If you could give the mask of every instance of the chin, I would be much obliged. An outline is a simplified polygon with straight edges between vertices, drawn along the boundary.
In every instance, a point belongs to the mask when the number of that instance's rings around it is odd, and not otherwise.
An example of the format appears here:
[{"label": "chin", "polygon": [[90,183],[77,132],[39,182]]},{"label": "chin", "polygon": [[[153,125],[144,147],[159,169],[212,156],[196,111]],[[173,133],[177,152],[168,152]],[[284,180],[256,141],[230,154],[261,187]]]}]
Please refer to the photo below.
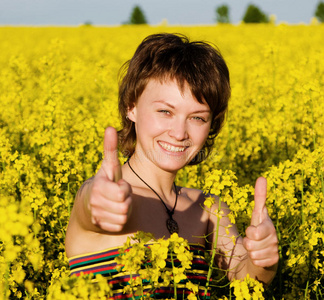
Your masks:
[{"label": "chin", "polygon": [[165,160],[161,161],[155,161],[156,164],[162,169],[169,172],[176,172],[178,171],[187,165],[192,160],[184,159],[186,160],[182,159],[171,157],[173,158],[166,158]]}]

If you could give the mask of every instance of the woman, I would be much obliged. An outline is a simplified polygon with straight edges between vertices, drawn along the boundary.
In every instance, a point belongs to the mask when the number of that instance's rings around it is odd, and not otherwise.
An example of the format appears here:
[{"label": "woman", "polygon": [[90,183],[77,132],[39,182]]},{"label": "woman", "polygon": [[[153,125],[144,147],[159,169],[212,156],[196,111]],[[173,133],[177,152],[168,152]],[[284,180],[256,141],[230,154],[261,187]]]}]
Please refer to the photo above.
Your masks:
[{"label": "woman", "polygon": [[[190,42],[185,36],[170,34],[158,34],[147,37],[139,46],[127,66],[126,74],[121,82],[119,94],[119,106],[123,128],[118,134],[112,127],[106,129],[104,140],[104,160],[100,169],[96,175],[85,182],[78,192],[72,212],[66,236],[66,251],[73,273],[78,274],[82,271],[97,273],[95,268],[87,268],[73,262],[88,261],[91,267],[97,263],[98,255],[121,246],[126,242],[127,238],[138,231],[151,232],[157,238],[168,237],[175,231],[190,243],[210,249],[216,228],[216,217],[201,208],[205,198],[204,194],[199,190],[176,186],[174,182],[178,170],[187,165],[200,163],[209,154],[214,139],[222,127],[230,95],[229,73],[226,64],[218,51],[205,42]],[[246,232],[246,237],[241,239],[234,224],[228,233],[223,229],[231,224],[226,215],[229,211],[223,202],[221,207],[225,213],[219,228],[218,250],[226,255],[217,257],[216,263],[228,271],[228,279],[245,277],[246,273],[268,285],[275,275],[278,259],[278,252],[276,231],[268,215],[265,204],[266,198],[266,179],[258,178],[255,189],[255,205],[250,226]],[[117,155],[118,140],[123,154],[129,158],[127,162],[121,167]],[[215,202],[215,208],[218,207],[218,197],[213,195]],[[231,236],[238,236],[234,246]],[[112,261],[102,263],[103,268]],[[95,252],[97,257],[90,262]]]}]

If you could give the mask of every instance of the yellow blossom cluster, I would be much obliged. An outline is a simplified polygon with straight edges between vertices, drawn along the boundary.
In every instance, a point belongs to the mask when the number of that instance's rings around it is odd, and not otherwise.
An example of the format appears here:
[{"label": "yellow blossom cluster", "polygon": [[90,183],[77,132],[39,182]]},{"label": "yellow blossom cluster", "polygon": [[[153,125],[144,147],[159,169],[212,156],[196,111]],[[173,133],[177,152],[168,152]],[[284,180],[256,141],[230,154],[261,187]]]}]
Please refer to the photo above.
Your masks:
[{"label": "yellow blossom cluster", "polygon": [[95,300],[105,300],[112,296],[112,288],[107,282],[106,278],[99,274],[94,280],[93,275],[87,276],[74,277],[70,277],[66,271],[64,277],[62,272],[56,272],[60,277],[56,277],[54,273],[49,287],[46,299],[51,300],[61,299],[64,300],[75,300],[79,299],[88,300],[88,299]]},{"label": "yellow blossom cluster", "polygon": [[263,294],[264,289],[261,283],[256,280],[249,277],[248,273],[247,276],[243,279],[245,280],[233,280],[230,285],[234,288],[234,294],[236,299],[239,300],[260,300],[264,299]]},{"label": "yellow blossom cluster", "polygon": [[[250,278],[212,288],[213,299],[247,299],[263,293],[266,299],[322,299],[324,292],[324,253],[323,249],[324,215],[324,110],[323,91],[324,73],[323,24],[290,26],[285,24],[228,25],[172,27],[136,26],[104,27],[85,26],[65,28],[23,28],[0,27],[0,197],[0,291],[4,299],[87,299],[91,297],[98,299],[111,295],[110,287],[100,276],[95,279],[85,276],[70,278],[64,247],[65,232],[75,195],[84,180],[94,175],[102,159],[103,130],[108,126],[121,127],[118,112],[118,71],[122,64],[132,56],[138,44],[149,34],[161,32],[176,32],[186,34],[192,39],[206,40],[218,46],[230,69],[232,95],[225,124],[209,157],[201,164],[184,168],[178,173],[177,184],[201,189],[217,196],[230,207],[232,212],[229,216],[237,225],[242,236],[249,223],[253,207],[254,181],[261,175],[268,179],[268,191],[267,208],[278,233],[280,256],[279,269],[271,287],[263,292],[260,286]],[[156,282],[157,274],[164,280],[179,281],[190,266],[185,246],[178,244],[179,236],[160,242],[159,248],[153,243],[150,251],[156,267],[141,274]],[[181,267],[177,266],[172,270],[164,268],[165,256],[168,260],[171,253],[182,259]],[[140,259],[148,254],[148,248],[140,246],[133,264],[124,264],[129,268],[135,268]],[[214,198],[206,196],[205,208],[212,207]],[[187,286],[192,292],[190,299],[196,298],[196,286]],[[222,218],[222,208],[213,212]],[[172,253],[169,245],[177,245]]]},{"label": "yellow blossom cluster", "polygon": [[[115,259],[119,266],[120,271],[130,276],[129,285],[124,286],[124,292],[127,293],[149,298],[156,288],[163,286],[174,286],[175,294],[177,285],[183,280],[186,280],[186,270],[190,269],[192,261],[193,255],[189,250],[189,245],[187,241],[181,237],[179,237],[177,233],[173,233],[169,239],[163,238],[156,240],[150,233],[138,232],[132,238],[128,238],[127,242],[121,247],[119,251],[121,255]],[[190,281],[186,283],[187,288],[193,291],[193,297],[198,291],[198,286]],[[143,287],[143,282],[147,283]]]}]

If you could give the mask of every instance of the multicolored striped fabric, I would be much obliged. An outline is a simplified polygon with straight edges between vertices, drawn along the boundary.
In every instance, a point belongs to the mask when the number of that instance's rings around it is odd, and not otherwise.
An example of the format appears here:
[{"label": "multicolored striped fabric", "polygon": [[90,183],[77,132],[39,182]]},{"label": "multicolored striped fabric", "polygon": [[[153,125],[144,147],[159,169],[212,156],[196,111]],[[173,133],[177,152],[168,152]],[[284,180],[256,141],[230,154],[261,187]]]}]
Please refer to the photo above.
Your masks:
[{"label": "multicolored striped fabric", "polygon": [[[116,270],[117,264],[114,258],[120,255],[118,246],[115,248],[107,249],[102,251],[85,254],[72,257],[69,260],[71,275],[79,276],[83,274],[89,274],[91,273],[95,275],[100,274],[103,276],[107,277],[107,281],[112,285],[114,294],[113,298],[108,299],[128,299],[132,297],[132,294],[123,294],[123,287],[127,284],[130,279],[130,276]],[[200,299],[210,299],[210,290],[206,292],[205,288],[207,280],[208,265],[205,259],[205,249],[203,246],[196,244],[190,244],[190,250],[193,254],[192,266],[191,270],[186,273],[188,280],[184,280],[177,284],[177,291],[178,299],[186,299],[191,292],[186,287],[186,281],[190,280],[193,284],[199,284],[199,290],[198,294]],[[174,298],[174,291],[172,283],[171,285],[155,289],[151,296],[152,298],[159,299]],[[152,288],[149,283],[150,282],[143,281],[144,291],[148,291]],[[172,267],[170,261],[169,265],[167,264],[166,268]],[[140,296],[135,298],[140,299]]]}]

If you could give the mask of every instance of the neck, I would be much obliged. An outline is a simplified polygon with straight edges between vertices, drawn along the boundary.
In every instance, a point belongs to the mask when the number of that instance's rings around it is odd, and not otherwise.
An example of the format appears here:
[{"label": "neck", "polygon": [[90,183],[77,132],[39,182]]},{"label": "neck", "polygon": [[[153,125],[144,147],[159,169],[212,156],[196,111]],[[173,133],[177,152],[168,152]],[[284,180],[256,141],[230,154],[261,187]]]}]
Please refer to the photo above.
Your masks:
[{"label": "neck", "polygon": [[[168,208],[166,202],[168,201],[163,200],[159,193],[140,176],[134,169],[131,165],[130,160],[126,163],[134,175],[149,189],[156,194],[156,195],[160,200],[164,206],[169,217],[166,221],[166,226],[170,234],[177,233],[179,232],[179,227],[177,222],[173,218],[174,213],[176,208],[178,197],[178,193],[176,187],[176,186],[173,182],[175,197],[175,202],[172,208],[170,209]],[[172,195],[172,189],[169,194]],[[136,162],[135,161],[134,157],[132,162]],[[167,199],[167,196],[166,198],[164,193],[164,198]]]},{"label": "neck", "polygon": [[[174,188],[173,184],[176,176],[176,172],[169,172],[162,169],[158,167],[155,163],[144,156],[139,157],[135,152],[134,155],[128,160],[132,168],[140,177],[143,180],[150,186],[164,199],[168,202],[170,202],[167,200],[174,197]],[[132,181],[137,183],[133,184],[140,187],[149,188],[131,171],[135,177]]]}]

